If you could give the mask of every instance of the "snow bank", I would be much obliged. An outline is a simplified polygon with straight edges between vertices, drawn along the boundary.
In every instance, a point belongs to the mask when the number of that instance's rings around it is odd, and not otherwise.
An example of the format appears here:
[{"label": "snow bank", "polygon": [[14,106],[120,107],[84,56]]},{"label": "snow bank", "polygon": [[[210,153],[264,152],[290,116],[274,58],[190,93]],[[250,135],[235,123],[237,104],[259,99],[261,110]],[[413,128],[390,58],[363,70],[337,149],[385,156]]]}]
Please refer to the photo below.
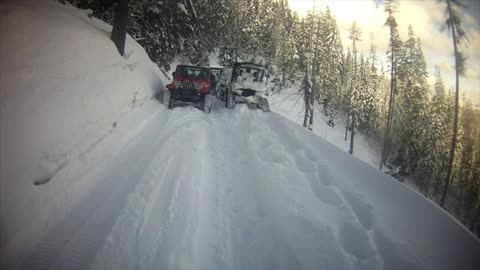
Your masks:
[{"label": "snow bank", "polygon": [[[49,224],[49,216],[63,208],[61,197],[67,195],[77,179],[72,178],[63,183],[55,183],[55,176],[75,160],[81,159],[87,164],[88,154],[98,143],[121,127],[121,120],[132,111],[138,111],[142,104],[149,100],[161,86],[158,69],[150,60],[141,46],[129,37],[126,42],[125,57],[120,56],[110,38],[111,27],[99,20],[86,16],[88,12],[51,1],[1,1],[0,6],[0,28],[1,32],[0,53],[0,126],[1,226],[0,251],[22,245],[21,236],[24,242],[35,240],[31,236]],[[42,183],[49,181],[49,186],[35,186],[33,182]]]},{"label": "snow bank", "polygon": [[[303,125],[304,113],[304,103],[303,94],[299,92],[301,82],[298,81],[290,87],[282,90],[280,93],[274,93],[268,97],[270,104],[271,110],[300,125]],[[335,124],[333,128],[328,125],[328,117],[324,115],[322,107],[317,104],[315,108],[313,128],[313,133],[321,137],[330,143],[336,146],[343,151],[348,152],[350,145],[350,132],[348,133],[347,140],[344,140],[345,126],[345,122],[337,115],[334,120]],[[353,155],[363,161],[375,168],[378,168],[380,161],[380,153],[376,150],[381,143],[377,142],[372,143],[361,132],[356,132],[354,142],[354,151]]]}]

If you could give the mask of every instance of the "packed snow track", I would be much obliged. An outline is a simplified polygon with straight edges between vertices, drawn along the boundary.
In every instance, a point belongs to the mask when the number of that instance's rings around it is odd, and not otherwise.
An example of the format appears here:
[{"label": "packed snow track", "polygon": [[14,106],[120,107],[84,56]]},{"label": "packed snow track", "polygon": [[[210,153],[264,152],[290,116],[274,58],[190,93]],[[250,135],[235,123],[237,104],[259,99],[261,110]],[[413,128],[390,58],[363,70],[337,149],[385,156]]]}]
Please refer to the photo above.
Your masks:
[{"label": "packed snow track", "polygon": [[71,209],[66,215],[49,225],[46,234],[19,258],[10,262],[16,269],[473,269],[479,262],[479,243],[462,227],[440,209],[412,191],[291,122],[274,113],[265,113],[239,106],[234,110],[214,110],[210,115],[189,107],[170,110],[159,104],[158,109],[112,159],[96,165],[80,180],[95,184],[74,196]]}]

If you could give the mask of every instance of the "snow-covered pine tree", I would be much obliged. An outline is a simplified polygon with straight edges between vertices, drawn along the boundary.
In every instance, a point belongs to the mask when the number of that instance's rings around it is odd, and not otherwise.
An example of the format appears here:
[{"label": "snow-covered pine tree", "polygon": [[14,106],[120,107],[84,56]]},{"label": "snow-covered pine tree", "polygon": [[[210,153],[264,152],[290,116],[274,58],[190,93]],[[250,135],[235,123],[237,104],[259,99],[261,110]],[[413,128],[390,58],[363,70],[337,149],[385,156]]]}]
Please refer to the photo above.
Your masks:
[{"label": "snow-covered pine tree", "polygon": [[442,77],[438,65],[435,68],[435,75],[434,94],[428,107],[428,121],[426,125],[426,131],[422,141],[424,152],[424,156],[418,161],[418,168],[415,173],[414,178],[421,191],[429,197],[439,193],[440,189],[438,189],[439,181],[444,178],[445,168],[443,165],[446,160],[446,150],[445,132],[447,117],[447,103],[445,89]]},{"label": "snow-covered pine tree", "polygon": [[380,82],[382,78],[380,73],[379,75],[379,59],[376,53],[376,48],[373,42],[373,32],[370,36],[371,42],[370,51],[367,60],[366,65],[367,89],[365,113],[367,117],[366,126],[366,130],[367,134],[377,135],[376,133],[379,128],[379,120],[381,112],[381,107],[383,103],[383,98],[384,94],[382,86],[383,86]]},{"label": "snow-covered pine tree", "polygon": [[375,98],[376,102],[375,102],[378,106],[378,113],[376,126],[377,126],[376,134],[378,138],[382,137],[383,133],[382,133],[386,128],[388,112],[388,103],[390,86],[388,78],[387,79],[386,74],[382,67],[379,74],[378,79],[378,89],[376,92]]},{"label": "snow-covered pine tree", "polygon": [[[345,132],[345,141],[347,137],[348,130],[354,131],[355,127],[355,123],[351,123],[350,118],[353,114],[357,113],[357,105],[359,96],[358,89],[359,80],[358,79],[358,72],[357,53],[356,42],[361,40],[361,34],[362,36],[361,30],[354,20],[349,30],[349,39],[352,40],[352,50],[353,54],[352,69],[350,84],[348,92],[349,99],[347,105],[347,115],[346,113],[347,118]],[[351,144],[353,144],[353,140],[351,140]]]},{"label": "snow-covered pine tree", "polygon": [[457,9],[463,6],[459,0],[445,0],[446,4],[445,11],[446,18],[445,23],[442,29],[445,30],[447,29],[451,31],[453,44],[455,64],[455,97],[454,110],[453,133],[450,150],[450,154],[447,174],[445,180],[445,185],[440,203],[442,207],[444,205],[450,182],[454,164],[457,139],[458,120],[459,102],[459,77],[464,74],[466,59],[457,46],[463,41],[468,40],[464,29],[463,28]]},{"label": "snow-covered pine tree", "polygon": [[285,81],[293,72],[294,67],[295,63],[295,47],[293,37],[294,19],[290,10],[286,2],[280,0],[280,6],[279,4],[274,30],[275,28],[275,39],[274,41],[276,50],[275,55],[276,63],[280,70],[281,74],[282,81],[282,85],[285,85]]},{"label": "snow-covered pine tree", "polygon": [[401,42],[397,28],[398,25],[394,16],[398,8],[398,4],[397,0],[386,0],[384,4],[385,10],[389,15],[386,21],[385,25],[389,27],[390,35],[388,52],[387,50],[388,61],[390,68],[390,94],[388,110],[387,123],[385,132],[383,148],[380,163],[380,170],[382,170],[384,164],[387,162],[392,142],[390,137],[392,130],[392,125],[395,108],[395,96],[397,92],[395,88],[397,81],[398,70],[401,65]]},{"label": "snow-covered pine tree", "polygon": [[478,108],[475,110],[476,118],[475,116],[476,121],[473,125],[476,127],[476,131],[474,135],[475,141],[474,159],[472,163],[472,167],[471,182],[472,183],[471,190],[472,193],[475,197],[475,201],[472,206],[468,216],[469,220],[467,220],[470,229],[478,236],[480,233],[478,230],[475,230],[478,221],[480,217],[480,111]]},{"label": "snow-covered pine tree", "polygon": [[264,56],[269,62],[274,58],[276,49],[274,42],[274,28],[276,21],[277,17],[275,13],[276,3],[272,0],[262,0],[261,3],[259,12],[258,17],[259,18],[258,33],[259,46],[257,49],[260,55]]},{"label": "snow-covered pine tree", "polygon": [[367,134],[371,134],[376,128],[376,120],[378,112],[377,109],[377,104],[375,98],[378,85],[378,76],[375,71],[375,67],[373,69],[369,62],[365,62],[364,57],[362,52],[361,59],[359,69],[360,69],[359,76],[359,103],[358,114],[357,118],[359,130],[365,131]]},{"label": "snow-covered pine tree", "polygon": [[237,37],[236,32],[237,24],[236,15],[237,17],[236,3],[230,0],[226,1],[226,18],[225,35],[221,39],[219,47],[219,56],[220,64],[224,66],[231,67],[236,57],[236,52],[237,46],[236,48]]},{"label": "snow-covered pine tree", "polygon": [[327,8],[321,19],[319,35],[320,43],[322,46],[318,58],[319,69],[317,74],[319,82],[319,102],[323,104],[324,115],[333,117],[337,108],[339,107],[338,101],[338,97],[342,83],[340,76],[343,54],[343,49],[335,17],[331,13],[328,7]]},{"label": "snow-covered pine tree", "polygon": [[343,58],[342,59],[340,70],[341,85],[340,92],[340,98],[339,102],[342,113],[347,113],[348,103],[350,99],[350,87],[351,83],[350,83],[352,76],[352,61],[353,61],[350,49],[351,48],[347,47],[347,52]]},{"label": "snow-covered pine tree", "polygon": [[395,123],[397,132],[394,134],[395,144],[395,151],[392,157],[392,164],[400,168],[399,174],[404,175],[410,175],[414,174],[419,160],[423,157],[424,153],[422,138],[425,136],[425,127],[427,124],[427,111],[429,91],[427,81],[428,74],[426,68],[426,62],[421,48],[420,41],[416,39],[413,31],[413,27],[409,25],[408,34],[408,39],[404,44],[404,55],[402,69],[403,72],[399,82],[400,89],[399,94],[398,104],[402,110],[401,117],[397,117]]},{"label": "snow-covered pine tree", "polygon": [[313,17],[311,13],[312,12],[308,12],[307,17],[303,18],[296,23],[293,31],[293,35],[294,43],[296,54],[298,58],[297,63],[297,67],[301,72],[306,72],[308,64],[307,53],[311,51],[312,45],[311,31],[313,30]]},{"label": "snow-covered pine tree", "polygon": [[474,178],[476,155],[475,157],[476,148],[480,147],[478,138],[475,136],[478,134],[479,124],[478,118],[479,114],[474,108],[470,100],[464,100],[461,109],[459,145],[459,166],[452,183],[450,199],[451,203],[455,204],[454,211],[458,219],[464,223],[471,219],[471,209],[475,207],[478,199],[478,179]]},{"label": "snow-covered pine tree", "polygon": [[221,0],[197,0],[193,7],[196,15],[193,27],[196,34],[196,38],[192,44],[191,48],[184,51],[184,53],[190,56],[192,63],[206,65],[208,53],[213,51],[216,48],[223,44],[228,30],[227,23],[228,21],[229,1]]},{"label": "snow-covered pine tree", "polygon": [[306,107],[305,116],[308,120],[307,128],[312,131],[313,127],[314,109],[316,97],[318,97],[319,93],[319,80],[318,75],[320,71],[320,67],[319,56],[321,54],[321,50],[324,49],[322,42],[320,38],[320,31],[322,23],[322,19],[323,15],[321,10],[316,6],[316,2],[314,0],[313,12],[312,10],[313,24],[313,28],[311,33],[313,34],[312,41],[312,53],[313,55],[311,63],[311,82],[312,80],[311,88],[308,99],[310,104]]}]

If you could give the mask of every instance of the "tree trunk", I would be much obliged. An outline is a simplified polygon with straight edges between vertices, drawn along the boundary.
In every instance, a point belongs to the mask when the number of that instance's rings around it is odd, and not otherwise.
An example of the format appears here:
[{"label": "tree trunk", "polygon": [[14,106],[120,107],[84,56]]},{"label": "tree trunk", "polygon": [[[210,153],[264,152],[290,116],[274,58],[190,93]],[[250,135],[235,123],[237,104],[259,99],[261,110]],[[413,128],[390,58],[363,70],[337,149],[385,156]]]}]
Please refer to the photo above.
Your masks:
[{"label": "tree trunk", "polygon": [[392,26],[390,26],[390,35],[391,33],[390,42],[392,47],[391,56],[391,68],[390,89],[391,93],[390,91],[389,109],[387,117],[387,123],[384,140],[383,148],[381,157],[379,170],[382,170],[383,166],[386,161],[388,144],[388,140],[390,136],[391,122],[392,122],[394,105],[394,91],[395,81],[394,77],[395,75],[394,71],[395,67],[394,62],[395,58],[394,57],[394,47],[392,35],[393,31]]},{"label": "tree trunk", "polygon": [[313,87],[311,92],[310,99],[310,116],[308,129],[311,131],[313,131],[313,126],[314,110],[314,103],[315,99],[313,95]]},{"label": "tree trunk", "polygon": [[129,11],[128,4],[129,6],[129,0],[119,0],[118,4],[115,7],[115,11],[112,31],[111,35],[111,39],[114,43],[119,51],[120,55],[124,56],[125,47],[125,43],[127,31]]},{"label": "tree trunk", "polygon": [[240,15],[239,14],[239,1],[236,1],[236,6],[235,11],[236,15],[235,18],[235,33],[236,31],[235,38],[235,62],[238,62],[238,46],[239,26],[238,19]]},{"label": "tree trunk", "polygon": [[[452,169],[454,161],[455,151],[457,138],[458,128],[457,130],[458,122],[458,113],[459,91],[459,63],[457,46],[456,37],[455,26],[451,26],[454,51],[455,63],[455,95],[454,116],[453,133],[451,146],[450,150],[449,163],[447,174],[445,181],[445,185],[442,196],[440,204],[441,207],[444,207],[446,197],[451,179]],[[446,0],[450,19],[452,15],[451,5],[449,0]]]},{"label": "tree trunk", "polygon": [[[308,77],[308,66],[307,67],[307,68],[304,80],[304,89],[305,107],[305,112],[303,126],[305,128],[307,128],[308,120],[309,120],[310,102],[310,96],[308,84],[309,84]],[[307,64],[308,65],[308,62]]]},{"label": "tree trunk", "polygon": [[355,110],[353,110],[352,113],[352,119],[351,134],[350,147],[349,152],[352,156],[353,155],[354,143],[355,126],[356,125],[355,120]]},{"label": "tree trunk", "polygon": [[347,119],[345,129],[344,140],[347,141],[348,132],[349,122],[349,116],[350,112],[348,108],[347,113]]},{"label": "tree trunk", "polygon": [[480,215],[480,206],[478,207],[477,208],[477,209],[474,219],[471,224],[470,226],[470,230],[473,232],[478,219]]}]

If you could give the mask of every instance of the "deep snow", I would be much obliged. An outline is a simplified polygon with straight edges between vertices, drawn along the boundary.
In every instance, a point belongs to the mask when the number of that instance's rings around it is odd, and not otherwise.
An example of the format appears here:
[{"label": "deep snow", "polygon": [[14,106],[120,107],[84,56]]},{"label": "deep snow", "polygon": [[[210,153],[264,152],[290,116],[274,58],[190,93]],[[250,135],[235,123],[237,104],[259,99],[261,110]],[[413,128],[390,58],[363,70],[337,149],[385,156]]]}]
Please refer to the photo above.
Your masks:
[{"label": "deep snow", "polygon": [[[480,242],[466,229],[442,209],[398,182],[276,113],[265,113],[240,105],[234,110],[225,110],[219,100],[210,115],[190,107],[170,109],[149,98],[166,80],[134,41],[129,38],[127,46],[137,55],[135,69],[128,68],[131,58],[120,58],[108,38],[108,26],[96,20],[92,21],[82,11],[50,2],[0,2],[0,28],[9,39],[0,44],[0,54],[10,65],[1,65],[1,120],[0,124],[1,192],[0,256],[2,269],[361,269],[476,269],[480,263]],[[47,170],[52,177],[46,185],[34,186],[33,180],[42,173],[31,164],[47,162],[43,152],[61,161],[58,170]],[[34,45],[49,48],[45,43],[57,49],[34,53]],[[74,42],[68,42],[75,32],[87,35]],[[29,36],[39,39],[35,44],[19,42]],[[81,86],[87,82],[95,82],[95,91]],[[72,106],[79,98],[84,100],[83,106]],[[139,90],[139,102],[130,99]],[[26,49],[15,52],[16,42]],[[40,34],[35,31],[42,27],[50,31]],[[118,65],[113,70],[103,62]],[[37,141],[35,134],[43,134]],[[39,64],[50,60],[47,66]]]},{"label": "deep snow", "polygon": [[[301,80],[280,91],[276,91],[268,97],[270,104],[271,110],[302,126],[304,115],[304,101],[303,94],[299,92]],[[316,104],[314,108],[314,112],[313,133],[316,134],[345,152],[349,152],[350,142],[350,132],[348,132],[347,140],[345,140],[345,121],[341,116],[337,115],[334,119],[334,127],[328,126],[328,116],[324,116],[322,104]],[[377,145],[381,145],[381,142],[370,142],[367,137],[357,131],[355,134],[353,155],[363,161],[375,168],[378,168],[380,161],[380,152]]]},{"label": "deep snow", "polygon": [[[127,120],[129,112],[137,111],[141,105],[152,97],[162,84],[158,69],[150,60],[143,49],[129,37],[127,41],[125,58],[119,55],[109,37],[111,26],[87,15],[88,11],[80,10],[51,1],[0,1],[0,217],[0,250],[12,252],[27,245],[52,222],[52,217],[62,214],[70,203],[69,196],[77,190],[78,175],[73,175],[68,180],[56,181],[56,177],[64,173],[79,159],[86,164],[76,164],[79,175],[92,166],[87,158],[103,139],[108,138],[113,147],[112,135],[132,129],[141,118]],[[126,135],[116,135],[116,144],[127,139]],[[34,182],[49,182],[51,184],[42,187],[34,186]],[[106,158],[114,152],[103,151],[99,153]]]},{"label": "deep snow", "polygon": [[92,184],[69,198],[76,201],[67,215],[53,222],[37,244],[26,251],[20,265],[23,270],[38,266],[47,268],[88,269],[317,269],[472,269],[479,263],[479,243],[468,231],[442,210],[396,181],[336,148],[322,139],[277,115],[240,106],[234,111],[219,109],[207,115],[194,108],[177,108],[171,112],[159,104],[146,124],[114,158],[94,168],[79,181]]}]

